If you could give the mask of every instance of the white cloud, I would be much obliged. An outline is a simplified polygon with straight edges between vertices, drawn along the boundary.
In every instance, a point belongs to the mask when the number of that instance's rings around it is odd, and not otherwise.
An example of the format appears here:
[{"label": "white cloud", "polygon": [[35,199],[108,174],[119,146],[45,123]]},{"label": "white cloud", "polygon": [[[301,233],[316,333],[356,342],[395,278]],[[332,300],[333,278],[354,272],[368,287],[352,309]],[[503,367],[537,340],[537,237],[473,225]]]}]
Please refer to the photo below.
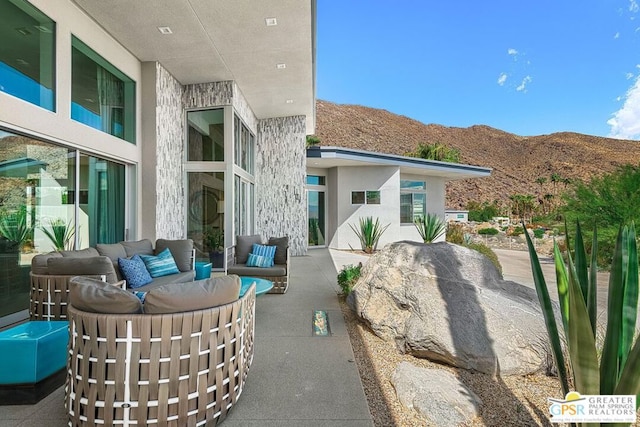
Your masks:
[{"label": "white cloud", "polygon": [[630,0],[629,11],[633,13],[636,13],[640,10],[640,6],[638,4],[636,0]]},{"label": "white cloud", "polygon": [[620,36],[620,32],[616,32],[616,33],[613,38],[616,39],[618,39]]},{"label": "white cloud", "polygon": [[528,74],[522,81],[520,85],[515,89],[520,92],[524,91],[526,93],[526,85],[532,81],[532,79]]},{"label": "white cloud", "polygon": [[634,76],[634,74],[629,72],[630,73],[626,73],[626,77],[628,81],[629,80],[633,78]]},{"label": "white cloud", "polygon": [[607,124],[611,126],[609,136],[614,138],[625,139],[640,139],[640,77],[635,80],[633,86],[627,91],[623,107],[614,113],[612,118],[607,121]]},{"label": "white cloud", "polygon": [[509,76],[505,73],[501,73],[497,81],[498,85],[503,86],[505,83],[508,77]]},{"label": "white cloud", "polygon": [[518,53],[518,51],[517,50],[513,48],[509,48],[508,51],[508,55],[517,55]]}]

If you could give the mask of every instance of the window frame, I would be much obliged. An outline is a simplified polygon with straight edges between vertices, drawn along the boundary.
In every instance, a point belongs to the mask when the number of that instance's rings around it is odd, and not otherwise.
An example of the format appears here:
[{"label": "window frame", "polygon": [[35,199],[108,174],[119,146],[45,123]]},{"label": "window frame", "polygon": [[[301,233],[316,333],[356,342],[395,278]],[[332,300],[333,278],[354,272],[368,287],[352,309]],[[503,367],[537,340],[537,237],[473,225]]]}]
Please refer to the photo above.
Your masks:
[{"label": "window frame", "polygon": [[[415,203],[415,195],[422,195],[424,200],[423,205],[423,214],[426,213],[427,203],[427,180],[405,179],[400,179],[400,198],[399,202],[400,210],[400,216],[399,220],[401,225],[413,225],[417,217],[414,209]],[[402,206],[403,208],[403,197],[408,195],[412,196],[411,197],[411,212],[412,222],[403,221]],[[407,187],[403,187],[403,183],[422,183],[421,188]]]}]

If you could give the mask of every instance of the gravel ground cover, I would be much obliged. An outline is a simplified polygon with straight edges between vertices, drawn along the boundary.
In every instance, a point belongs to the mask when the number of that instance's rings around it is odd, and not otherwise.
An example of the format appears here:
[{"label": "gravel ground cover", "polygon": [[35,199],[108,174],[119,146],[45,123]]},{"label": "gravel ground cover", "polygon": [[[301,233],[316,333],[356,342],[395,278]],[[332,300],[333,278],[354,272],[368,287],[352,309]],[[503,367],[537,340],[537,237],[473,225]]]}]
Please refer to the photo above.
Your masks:
[{"label": "gravel ground cover", "polygon": [[464,426],[552,426],[548,419],[547,397],[562,398],[562,392],[558,379],[541,374],[500,378],[493,378],[488,375],[473,373],[402,354],[398,351],[393,343],[386,342],[374,335],[355,315],[344,301],[342,307],[355,357],[371,413],[376,427],[392,427],[435,426],[414,410],[403,406],[397,398],[391,381],[391,377],[397,365],[403,360],[424,368],[446,369],[457,375],[465,385],[482,399],[481,414]]}]

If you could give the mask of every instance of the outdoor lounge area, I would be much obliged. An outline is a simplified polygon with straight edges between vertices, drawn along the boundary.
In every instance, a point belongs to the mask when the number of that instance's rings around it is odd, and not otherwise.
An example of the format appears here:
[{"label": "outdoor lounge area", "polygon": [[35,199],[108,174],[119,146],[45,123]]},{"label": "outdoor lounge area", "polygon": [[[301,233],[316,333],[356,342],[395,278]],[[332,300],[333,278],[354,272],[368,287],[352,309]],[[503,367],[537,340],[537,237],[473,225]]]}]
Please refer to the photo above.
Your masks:
[{"label": "outdoor lounge area", "polygon": [[[344,259],[344,253],[322,249],[311,251],[308,256],[291,258],[291,288],[285,295],[263,295],[255,300],[255,331],[253,361],[242,393],[221,424],[227,426],[296,426],[305,425],[328,426],[373,426],[362,386],[337,297],[336,266],[357,261],[353,259]],[[65,392],[63,385],[35,405],[0,406],[0,425],[23,426],[40,426],[45,424],[54,427],[67,425],[67,414],[64,406]],[[314,336],[311,330],[314,310],[326,311],[332,333],[328,336]]]}]

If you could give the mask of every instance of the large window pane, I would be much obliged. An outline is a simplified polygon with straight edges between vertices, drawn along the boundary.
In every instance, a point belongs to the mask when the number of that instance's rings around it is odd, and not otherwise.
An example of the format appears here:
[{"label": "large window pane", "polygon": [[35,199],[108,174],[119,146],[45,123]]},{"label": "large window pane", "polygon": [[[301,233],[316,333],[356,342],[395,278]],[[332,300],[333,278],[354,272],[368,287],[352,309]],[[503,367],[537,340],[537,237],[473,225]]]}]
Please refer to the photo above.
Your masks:
[{"label": "large window pane", "polygon": [[125,224],[124,210],[125,200],[125,165],[86,155],[80,155],[79,203],[78,234],[78,242],[79,248],[94,246],[98,243],[115,243],[124,240]]},{"label": "large window pane", "polygon": [[187,112],[188,136],[187,161],[224,161],[224,108],[217,109]]},{"label": "large window pane", "polygon": [[241,121],[237,115],[234,115],[234,163],[252,175],[254,171],[255,155],[255,137],[246,125]]},{"label": "large window pane", "polygon": [[24,0],[6,1],[0,1],[0,90],[11,95],[54,112],[55,88],[55,22]]},{"label": "large window pane", "polygon": [[62,234],[61,239],[53,239],[53,228],[73,230],[74,206],[69,193],[75,186],[75,159],[73,151],[29,138],[12,134],[0,130],[0,325],[2,325],[2,317],[28,309],[29,297],[29,275],[31,258],[38,253],[51,251],[58,247],[69,248],[73,246],[73,235],[71,231]]},{"label": "large window pane", "polygon": [[71,114],[72,119],[127,141],[135,143],[135,82],[103,58],[77,38],[72,37],[72,86],[71,93],[72,97]]},{"label": "large window pane", "polygon": [[224,215],[225,209],[224,172],[188,172],[188,203],[187,236],[193,240],[198,250],[198,258],[208,258],[215,268],[223,268],[223,258],[219,256],[224,247]]}]

